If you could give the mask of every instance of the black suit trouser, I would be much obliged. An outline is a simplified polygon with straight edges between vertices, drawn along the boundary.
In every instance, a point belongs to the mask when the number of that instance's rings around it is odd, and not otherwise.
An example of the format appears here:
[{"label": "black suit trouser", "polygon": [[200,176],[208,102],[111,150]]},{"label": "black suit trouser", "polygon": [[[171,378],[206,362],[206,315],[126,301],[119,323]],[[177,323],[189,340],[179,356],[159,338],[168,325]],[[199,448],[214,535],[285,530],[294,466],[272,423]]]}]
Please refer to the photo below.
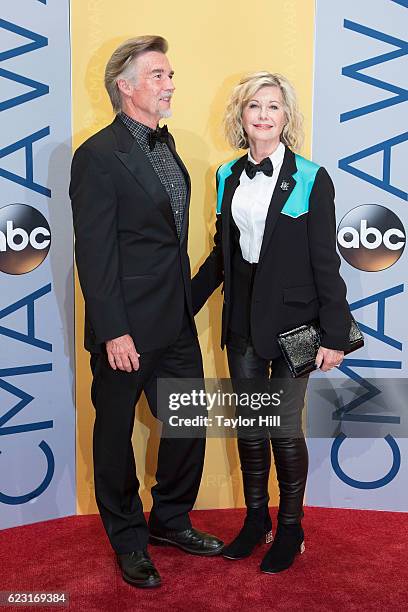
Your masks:
[{"label": "black suit trouser", "polygon": [[[278,435],[267,427],[255,426],[249,431],[245,429],[245,435],[238,430],[238,447],[243,477],[244,494],[247,507],[261,507],[269,502],[268,483],[271,460],[271,445],[273,452],[280,496],[278,521],[288,524],[299,523],[303,515],[303,502],[308,466],[308,452],[301,425],[301,418],[307,384],[307,377],[294,380],[282,357],[270,360],[262,359],[250,344],[242,351],[230,341],[227,348],[229,366],[234,392],[240,393],[242,387],[249,388],[245,384],[245,380],[254,380],[254,388],[259,392],[282,392],[281,416],[282,426]],[[241,410],[238,404],[237,411]]]},{"label": "black suit trouser", "polygon": [[[96,413],[93,440],[95,495],[102,520],[113,549],[119,554],[146,549],[148,541],[148,526],[144,517],[131,439],[133,430],[136,404],[144,390],[152,414],[157,418],[157,379],[162,378],[190,378],[203,379],[203,369],[200,349],[197,338],[193,332],[189,317],[185,314],[181,331],[175,343],[168,347],[141,354],[139,370],[130,373],[111,369],[105,353],[91,355],[91,364],[93,379],[91,394]],[[156,477],[157,483],[152,489],[153,504],[149,522],[152,527],[179,531],[192,527],[188,514],[193,506],[198,492],[203,468],[205,448],[205,438],[174,438],[162,436],[159,447]]]}]

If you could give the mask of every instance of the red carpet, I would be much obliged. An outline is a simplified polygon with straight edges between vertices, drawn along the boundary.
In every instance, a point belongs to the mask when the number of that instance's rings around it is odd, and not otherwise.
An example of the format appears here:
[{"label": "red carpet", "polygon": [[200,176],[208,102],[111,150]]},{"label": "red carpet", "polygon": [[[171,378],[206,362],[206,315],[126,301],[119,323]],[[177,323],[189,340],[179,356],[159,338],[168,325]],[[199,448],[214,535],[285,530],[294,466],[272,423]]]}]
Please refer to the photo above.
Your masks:
[{"label": "red carpet", "polygon": [[[162,576],[163,584],[161,588],[147,591],[134,588],[123,582],[98,516],[72,517],[0,531],[0,590],[31,591],[67,591],[70,595],[69,610],[119,612],[145,610],[164,610],[196,612],[237,609],[256,612],[269,610],[291,612],[296,610],[317,611],[406,611],[408,607],[408,542],[407,515],[402,513],[306,508],[304,522],[306,551],[290,570],[274,576],[264,575],[257,569],[267,546],[260,548],[250,559],[234,562],[219,558],[202,558],[185,554],[173,548],[151,547],[150,551]],[[194,527],[204,530],[213,531],[228,542],[237,531],[245,513],[241,510],[215,510],[193,512]],[[4,607],[9,610],[63,610],[67,607]]]}]

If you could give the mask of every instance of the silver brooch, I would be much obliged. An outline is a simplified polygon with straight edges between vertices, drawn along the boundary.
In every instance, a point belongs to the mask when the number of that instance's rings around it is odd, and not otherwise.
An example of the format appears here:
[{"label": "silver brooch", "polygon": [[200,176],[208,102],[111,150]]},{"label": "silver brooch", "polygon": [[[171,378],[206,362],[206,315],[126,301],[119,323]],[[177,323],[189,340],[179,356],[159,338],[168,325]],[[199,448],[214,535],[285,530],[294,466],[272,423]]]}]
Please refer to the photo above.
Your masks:
[{"label": "silver brooch", "polygon": [[283,180],[280,186],[280,189],[284,191],[286,191],[288,190],[290,185],[289,186],[289,182],[288,182],[284,180]]}]

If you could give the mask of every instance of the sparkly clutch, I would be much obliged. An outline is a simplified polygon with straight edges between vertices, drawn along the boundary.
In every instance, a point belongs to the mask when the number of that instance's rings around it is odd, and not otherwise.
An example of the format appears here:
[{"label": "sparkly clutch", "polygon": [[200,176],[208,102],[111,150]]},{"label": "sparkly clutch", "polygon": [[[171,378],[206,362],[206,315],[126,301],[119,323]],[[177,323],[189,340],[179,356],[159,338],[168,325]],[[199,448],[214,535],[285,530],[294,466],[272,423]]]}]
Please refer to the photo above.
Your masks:
[{"label": "sparkly clutch", "polygon": [[[321,334],[318,320],[297,327],[289,331],[278,334],[277,340],[284,358],[293,377],[296,378],[309,373],[316,369],[315,360],[317,353],[321,343]],[[351,317],[351,325],[349,337],[349,348],[344,352],[347,354],[363,346],[364,344],[364,337],[353,317]]]}]

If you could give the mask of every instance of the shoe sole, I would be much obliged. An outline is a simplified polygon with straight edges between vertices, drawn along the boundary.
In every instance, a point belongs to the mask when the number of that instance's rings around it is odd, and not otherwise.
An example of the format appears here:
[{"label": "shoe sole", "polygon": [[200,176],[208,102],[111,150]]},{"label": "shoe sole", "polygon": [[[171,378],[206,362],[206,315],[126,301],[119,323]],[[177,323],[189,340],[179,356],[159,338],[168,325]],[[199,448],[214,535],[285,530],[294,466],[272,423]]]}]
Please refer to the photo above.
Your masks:
[{"label": "shoe sole", "polygon": [[262,537],[262,540],[256,544],[255,545],[253,549],[249,554],[237,557],[238,556],[230,556],[227,554],[223,553],[222,556],[223,558],[231,560],[240,560],[248,558],[255,552],[255,550],[264,544],[270,544],[273,540],[272,530],[271,530],[265,534],[265,541]]},{"label": "shoe sole", "polygon": [[207,551],[197,551],[190,549],[187,547],[168,539],[156,536],[150,535],[149,537],[149,541],[152,545],[171,546],[177,547],[187,553],[196,555],[201,556],[217,556],[223,551],[224,545],[215,550]]},{"label": "shoe sole", "polygon": [[229,560],[240,560],[249,558],[256,550],[258,548],[263,545],[263,542],[260,542],[255,545],[253,549],[249,554],[242,556],[236,557],[238,556],[230,556],[227,554],[222,553],[222,557]]},{"label": "shoe sole", "polygon": [[[291,567],[292,567],[293,563],[292,564],[276,571],[261,570],[261,572],[266,574],[273,575],[277,574],[283,571],[285,571]],[[305,551],[305,546],[304,542],[302,542],[299,549],[296,554],[296,556],[300,554],[301,556]]]},{"label": "shoe sole", "polygon": [[126,577],[122,575],[122,577],[124,581],[132,586],[140,588],[156,588],[161,586],[162,584],[161,579],[157,582],[150,582],[140,583]]}]

